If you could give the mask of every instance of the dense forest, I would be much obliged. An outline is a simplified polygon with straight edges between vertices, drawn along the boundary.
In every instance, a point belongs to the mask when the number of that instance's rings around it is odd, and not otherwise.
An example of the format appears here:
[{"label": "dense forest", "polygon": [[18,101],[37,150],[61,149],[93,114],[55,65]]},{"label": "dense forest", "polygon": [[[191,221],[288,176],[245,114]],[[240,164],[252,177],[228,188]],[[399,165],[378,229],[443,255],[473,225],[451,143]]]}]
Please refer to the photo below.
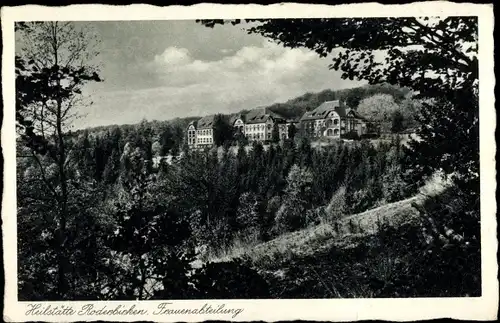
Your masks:
[{"label": "dense forest", "polygon": [[[145,298],[143,289],[152,280],[145,278],[158,271],[156,280],[167,279],[161,271],[174,269],[173,264],[183,264],[176,274],[186,278],[195,255],[185,253],[188,245],[211,254],[228,247],[236,240],[252,243],[267,241],[281,234],[325,222],[332,223],[343,214],[351,214],[404,198],[417,189],[404,183],[402,168],[405,156],[403,149],[397,140],[375,147],[365,141],[352,144],[339,144],[315,150],[307,139],[270,145],[266,150],[260,143],[255,143],[248,152],[242,145],[235,154],[227,150],[190,151],[170,164],[163,162],[157,167],[152,166],[151,129],[143,124],[138,130],[126,135],[118,127],[103,136],[89,136],[86,132],[78,137],[70,147],[69,193],[72,218],[68,220],[68,229],[75,233],[68,235],[67,246],[76,251],[67,261],[68,271],[76,275],[72,281],[73,298],[84,298],[98,295],[103,299],[135,297]],[[26,257],[20,277],[21,294],[32,295],[43,291],[42,298],[55,288],[52,266],[56,264],[56,256],[38,252],[50,247],[55,236],[44,228],[54,220],[54,205],[32,202],[51,200],[52,193],[36,186],[40,168],[30,158],[18,163],[19,225],[20,257]],[[128,276],[141,275],[140,281],[131,280],[128,291],[106,288],[117,274],[117,270]],[[58,179],[47,157],[38,161],[47,169],[44,179],[51,184]],[[46,278],[35,281],[41,286],[34,286],[33,275],[43,268]],[[154,261],[163,257],[171,258],[171,263],[159,264]],[[93,288],[86,286],[86,279],[92,279],[95,283]],[[159,291],[153,297],[168,297]],[[44,214],[44,218],[36,220],[38,214]],[[26,248],[35,242],[36,248]]]},{"label": "dense forest", "polygon": [[[88,63],[88,57],[96,54],[86,47],[92,40],[68,21],[16,25],[17,32],[27,34],[33,45],[16,58],[18,300],[117,300],[225,298],[310,298],[458,296],[479,296],[481,292],[480,244],[477,61],[451,52],[426,40],[433,29],[422,28],[419,21],[403,18],[387,18],[375,23],[393,27],[375,28],[371,19],[263,20],[251,31],[282,42],[284,46],[311,46],[318,54],[348,44],[354,51],[340,57],[331,67],[343,71],[345,77],[366,79],[374,85],[356,89],[309,94],[269,108],[293,118],[327,100],[344,98],[348,105],[385,124],[389,139],[336,141],[318,145],[299,133],[291,140],[248,144],[227,134],[223,124],[214,148],[189,150],[183,138],[190,118],[70,131],[72,118],[80,107],[82,88],[89,82],[102,82],[97,70]],[[425,53],[390,51],[386,71],[368,61],[360,71],[353,55],[388,46],[379,39],[396,42],[391,46],[401,46],[406,39],[424,43]],[[457,31],[446,41],[477,41],[477,20],[453,17],[450,29]],[[454,67],[456,72],[445,79],[411,77],[431,62],[437,72]],[[404,215],[416,214],[413,220],[390,226],[377,217],[395,213],[399,207]],[[443,189],[422,190],[436,175],[447,179]],[[312,239],[314,243],[308,252],[292,252],[292,243],[304,248]],[[365,230],[360,215],[376,224],[376,230]],[[401,132],[410,129],[419,136],[403,139]],[[406,25],[425,33],[406,35]],[[225,257],[239,248],[244,250],[238,256]],[[281,246],[275,254],[266,246]],[[223,22],[202,22],[210,27]],[[312,42],[308,41],[312,34],[319,36]],[[260,249],[260,257],[249,256]],[[169,160],[154,157],[172,155]]]}]

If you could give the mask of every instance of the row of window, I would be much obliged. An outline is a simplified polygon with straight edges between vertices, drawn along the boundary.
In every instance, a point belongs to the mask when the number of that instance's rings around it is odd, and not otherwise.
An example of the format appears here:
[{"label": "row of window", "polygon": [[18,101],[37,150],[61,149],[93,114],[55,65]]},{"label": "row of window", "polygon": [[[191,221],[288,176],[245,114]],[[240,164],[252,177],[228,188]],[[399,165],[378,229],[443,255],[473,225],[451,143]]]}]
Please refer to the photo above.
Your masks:
[{"label": "row of window", "polygon": [[211,135],[212,133],[212,129],[203,129],[201,130],[197,130],[197,134],[200,135]]},{"label": "row of window", "polygon": [[253,140],[264,140],[265,138],[264,139],[264,134],[262,133],[258,133],[254,134],[248,134],[247,137],[248,139]]},{"label": "row of window", "polygon": [[343,129],[339,130],[338,128],[334,129],[330,129],[332,128],[326,130],[326,133],[324,133],[320,131],[308,131],[309,135],[315,137],[319,137],[326,136],[330,137],[333,136],[337,136],[340,134],[344,134],[347,132]]},{"label": "row of window", "polygon": [[207,137],[203,138],[198,138],[198,143],[201,144],[211,144],[213,141],[214,140],[210,137]]},{"label": "row of window", "polygon": [[[245,125],[245,132],[258,131],[262,131],[266,129],[266,125],[262,124],[258,124],[254,125]],[[212,133],[212,129],[204,129],[200,130],[197,130],[197,134],[198,136],[203,135],[211,135]],[[285,131],[287,130],[289,125],[287,124],[282,124],[284,125],[280,125],[280,130]],[[195,135],[195,130],[189,130],[187,135]],[[271,124],[267,124],[267,130],[271,130],[272,129],[272,125]],[[243,126],[237,126],[235,127],[242,131],[243,130]]]},{"label": "row of window", "polygon": [[[197,144],[212,144],[213,142],[213,138],[209,137],[204,137],[202,138],[198,138],[197,142],[196,143],[196,138],[188,138],[188,144],[192,145]],[[253,134],[247,134],[246,138],[247,137],[250,140],[265,140],[265,134],[263,133],[257,133]],[[278,136],[282,139],[287,138],[287,133],[285,132],[280,132],[280,136]],[[271,133],[267,132],[267,138],[271,138]]]},{"label": "row of window", "polygon": [[[325,124],[328,126],[334,124],[334,125],[338,125],[340,122],[340,120],[338,119],[329,119],[325,120],[315,120],[314,123],[316,126]],[[312,120],[311,122],[306,122],[305,124],[308,126],[312,126],[313,124]],[[346,121],[342,120],[342,124],[345,124],[345,122]]]},{"label": "row of window", "polygon": [[[246,125],[245,127],[246,131],[252,131],[263,130],[265,129],[265,125],[263,124],[259,124],[257,125]],[[271,124],[267,124],[267,129],[271,129],[272,127],[272,125]]]},{"label": "row of window", "polygon": [[[264,132],[266,129],[246,129],[245,133],[246,132]],[[288,128],[283,127],[279,127],[279,131],[285,132],[288,131]],[[267,131],[272,131],[272,127],[267,127]],[[243,130],[236,128],[241,131]]]}]

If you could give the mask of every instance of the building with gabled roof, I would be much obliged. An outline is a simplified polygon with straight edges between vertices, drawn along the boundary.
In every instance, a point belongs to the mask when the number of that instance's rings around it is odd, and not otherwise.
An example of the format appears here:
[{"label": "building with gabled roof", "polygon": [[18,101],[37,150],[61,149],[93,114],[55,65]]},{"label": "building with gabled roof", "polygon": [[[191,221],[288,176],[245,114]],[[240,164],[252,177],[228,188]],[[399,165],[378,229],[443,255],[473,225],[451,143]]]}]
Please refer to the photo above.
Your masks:
[{"label": "building with gabled roof", "polygon": [[251,141],[268,141],[272,140],[272,131],[275,124],[280,125],[286,124],[286,119],[278,114],[271,110],[266,108],[251,110],[245,117],[245,134],[247,138]]},{"label": "building with gabled roof", "polygon": [[214,133],[215,119],[215,115],[210,115],[202,118],[198,120],[197,124],[196,137],[197,141],[196,143],[197,147],[201,147],[212,146],[214,143]]},{"label": "building with gabled roof", "polygon": [[197,121],[197,129],[213,129],[215,121],[215,115],[211,115],[203,117]]},{"label": "building with gabled roof", "polygon": [[313,137],[319,137],[340,138],[341,136],[354,131],[359,135],[366,133],[366,120],[362,117],[354,110],[350,109],[346,109],[344,102],[337,100],[323,102],[319,107],[305,113],[300,120],[302,130],[304,134]]},{"label": "building with gabled roof", "polygon": [[196,134],[197,130],[197,125],[198,121],[196,119],[195,121],[191,121],[188,125],[187,130],[187,143],[190,148],[192,148],[196,147],[197,142],[197,138]]},{"label": "building with gabled roof", "polygon": [[192,148],[201,147],[208,147],[214,145],[214,139],[213,139],[215,120],[215,115],[209,115],[211,116],[206,116],[196,121],[193,121],[188,124],[187,133],[187,138],[188,146]]},{"label": "building with gabled roof", "polygon": [[313,110],[305,113],[300,120],[303,121],[312,120],[316,120],[325,118],[329,115],[333,115],[332,112],[334,112],[338,117],[342,118],[346,116],[346,110],[344,104],[339,100],[335,100],[333,101],[328,101],[324,102],[319,106]]},{"label": "building with gabled roof", "polygon": [[235,114],[230,117],[229,120],[230,125],[234,128],[235,132],[235,134],[239,133],[240,134],[245,135],[245,115],[241,113],[237,113],[239,114]]}]

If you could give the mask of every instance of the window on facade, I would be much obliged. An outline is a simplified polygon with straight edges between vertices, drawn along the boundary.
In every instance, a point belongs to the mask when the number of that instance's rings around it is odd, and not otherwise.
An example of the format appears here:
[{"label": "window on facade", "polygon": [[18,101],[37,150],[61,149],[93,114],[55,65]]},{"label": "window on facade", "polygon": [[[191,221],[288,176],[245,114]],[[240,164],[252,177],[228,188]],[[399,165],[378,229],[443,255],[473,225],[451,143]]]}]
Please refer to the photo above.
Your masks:
[{"label": "window on facade", "polygon": [[334,119],[334,123],[333,121],[334,125],[338,125],[339,124],[339,120],[338,119]]}]

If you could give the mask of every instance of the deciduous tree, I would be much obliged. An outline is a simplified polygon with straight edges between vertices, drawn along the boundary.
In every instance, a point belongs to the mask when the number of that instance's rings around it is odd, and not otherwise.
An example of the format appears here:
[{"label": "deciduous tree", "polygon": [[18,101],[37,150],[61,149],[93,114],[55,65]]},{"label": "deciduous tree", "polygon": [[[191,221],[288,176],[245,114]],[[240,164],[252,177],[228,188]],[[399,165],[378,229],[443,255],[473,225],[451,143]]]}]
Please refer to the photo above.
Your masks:
[{"label": "deciduous tree", "polygon": [[393,114],[400,108],[396,103],[391,95],[385,94],[378,94],[364,99],[358,104],[357,110],[361,115],[367,118],[371,121],[375,121],[381,124],[383,132],[389,132],[391,128],[392,118]]},{"label": "deciduous tree", "polygon": [[[16,60],[16,119],[19,132],[26,146],[31,149],[31,156],[40,168],[40,173],[45,184],[58,206],[57,228],[50,228],[56,231],[57,241],[56,252],[58,256],[58,294],[60,298],[66,297],[69,290],[67,273],[68,269],[68,238],[67,225],[69,218],[68,204],[70,191],[67,165],[69,153],[66,137],[74,119],[82,112],[78,111],[87,104],[82,95],[83,84],[93,81],[101,81],[97,68],[92,62],[97,53],[93,46],[97,43],[97,39],[86,26],[67,22],[33,22],[15,26],[22,40],[21,51]],[[45,177],[40,158],[46,152],[57,166],[58,183],[50,183]]]}]

